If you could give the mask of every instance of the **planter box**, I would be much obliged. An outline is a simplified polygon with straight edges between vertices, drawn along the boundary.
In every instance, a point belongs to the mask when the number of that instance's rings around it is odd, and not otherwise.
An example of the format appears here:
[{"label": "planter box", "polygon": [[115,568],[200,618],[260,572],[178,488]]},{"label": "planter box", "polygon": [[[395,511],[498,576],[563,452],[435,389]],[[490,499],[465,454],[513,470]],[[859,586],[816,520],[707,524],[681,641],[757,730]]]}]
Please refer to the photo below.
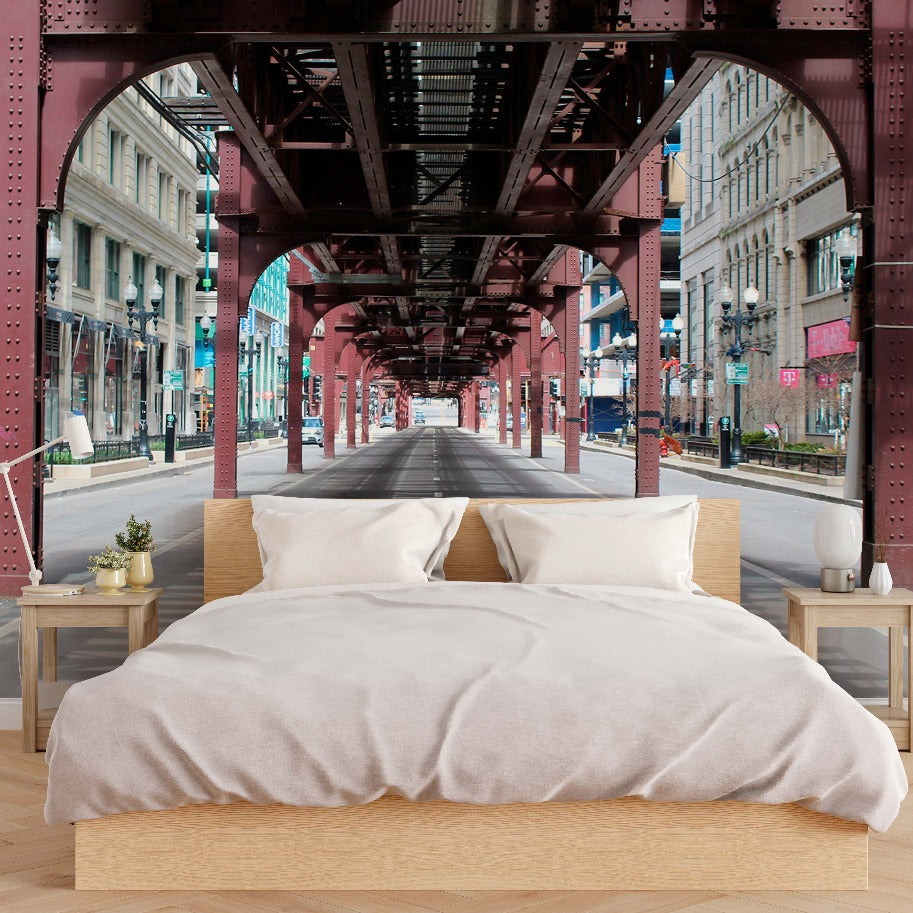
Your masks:
[{"label": "planter box", "polygon": [[814,484],[827,487],[843,487],[845,477],[824,475],[783,468],[763,466],[756,464],[742,463],[737,466],[738,471],[762,475],[771,476]]},{"label": "planter box", "polygon": [[150,461],[143,457],[135,457],[126,459],[83,464],[53,464],[52,477],[58,479],[90,479],[119,474],[143,469],[150,465]]},{"label": "planter box", "polygon": [[[176,450],[174,463],[182,463],[212,456],[214,453],[214,447],[208,446],[209,447],[192,448],[185,450]],[[165,452],[157,450],[153,452],[153,462],[157,464],[163,464],[165,459]]]}]

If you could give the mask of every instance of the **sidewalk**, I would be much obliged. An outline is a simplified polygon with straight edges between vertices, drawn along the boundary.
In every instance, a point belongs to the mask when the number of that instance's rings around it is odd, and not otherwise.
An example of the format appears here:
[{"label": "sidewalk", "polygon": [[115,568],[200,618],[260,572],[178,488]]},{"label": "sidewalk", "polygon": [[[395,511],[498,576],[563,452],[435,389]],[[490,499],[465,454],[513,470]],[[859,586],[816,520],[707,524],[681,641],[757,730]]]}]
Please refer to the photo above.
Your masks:
[{"label": "sidewalk", "polygon": [[[91,479],[48,479],[44,480],[43,495],[44,499],[56,498],[79,492],[96,489],[113,487],[154,477],[176,475],[213,465],[215,456],[209,455],[192,461],[168,464],[151,462],[144,468],[123,472],[119,472]],[[252,453],[261,453],[267,450],[281,449],[287,446],[287,441],[283,438],[267,439],[276,442],[267,445],[238,450],[238,457],[246,456]]]}]

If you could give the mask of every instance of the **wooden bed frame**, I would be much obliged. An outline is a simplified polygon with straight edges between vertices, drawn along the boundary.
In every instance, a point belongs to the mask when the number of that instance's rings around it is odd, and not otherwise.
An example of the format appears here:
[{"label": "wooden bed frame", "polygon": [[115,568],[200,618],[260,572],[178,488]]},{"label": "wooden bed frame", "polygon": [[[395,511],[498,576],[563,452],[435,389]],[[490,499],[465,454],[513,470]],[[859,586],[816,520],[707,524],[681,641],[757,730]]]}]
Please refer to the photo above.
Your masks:
[{"label": "wooden bed frame", "polygon": [[[323,809],[238,803],[119,815],[76,823],[76,885],[77,889],[222,890],[230,889],[285,890],[741,890],[764,889],[839,890],[868,888],[867,826],[812,812],[796,804],[774,806],[734,802],[658,803],[629,798],[596,802],[497,806],[475,806],[441,802],[417,804],[389,796],[365,806]],[[260,580],[262,573],[248,500],[216,500],[205,503],[205,600],[242,592]],[[739,502],[706,499],[702,504],[695,551],[695,579],[708,593],[739,601]],[[475,500],[469,505],[444,567],[449,579],[505,580]]]}]

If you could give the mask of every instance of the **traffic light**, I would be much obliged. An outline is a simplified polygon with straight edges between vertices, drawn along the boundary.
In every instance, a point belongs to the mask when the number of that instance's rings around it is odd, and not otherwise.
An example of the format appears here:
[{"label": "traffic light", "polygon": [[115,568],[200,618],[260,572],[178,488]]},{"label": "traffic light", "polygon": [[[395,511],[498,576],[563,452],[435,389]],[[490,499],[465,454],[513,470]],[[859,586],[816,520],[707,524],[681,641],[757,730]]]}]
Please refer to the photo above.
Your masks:
[{"label": "traffic light", "polygon": [[560,397],[560,389],[561,385],[560,378],[550,378],[549,382],[550,388],[550,396],[556,399]]}]

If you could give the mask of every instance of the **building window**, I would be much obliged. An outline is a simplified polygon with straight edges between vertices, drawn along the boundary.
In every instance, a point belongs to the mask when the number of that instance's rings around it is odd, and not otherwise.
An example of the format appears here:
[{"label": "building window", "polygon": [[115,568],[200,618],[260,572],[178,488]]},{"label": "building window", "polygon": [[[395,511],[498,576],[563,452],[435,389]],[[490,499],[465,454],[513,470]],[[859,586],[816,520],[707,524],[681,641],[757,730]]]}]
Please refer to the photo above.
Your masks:
[{"label": "building window", "polygon": [[109,168],[108,172],[109,182],[112,186],[118,187],[122,187],[122,172],[123,168],[122,153],[122,145],[123,139],[122,134],[112,128],[109,132]]},{"label": "building window", "polygon": [[108,300],[120,300],[121,290],[120,272],[121,256],[121,243],[106,236],[105,243],[105,295]]},{"label": "building window", "polygon": [[61,380],[60,375],[60,360],[62,328],[62,323],[49,318],[45,323],[44,342],[42,365],[42,372],[46,383],[44,395],[45,411],[45,439],[52,440],[60,436],[59,427],[60,404],[59,397]]},{"label": "building window", "polygon": [[167,174],[159,171],[158,180],[157,216],[160,221],[166,221],[168,213],[168,185],[169,179]]},{"label": "building window", "polygon": [[74,275],[74,285],[79,288],[90,289],[91,285],[91,244],[92,230],[90,226],[74,220],[73,245]]},{"label": "building window", "polygon": [[80,324],[74,325],[73,332],[75,336],[71,375],[71,410],[75,413],[81,413],[92,423],[92,397],[95,381],[95,333],[89,330],[84,321]]},{"label": "building window", "polygon": [[114,327],[109,324],[105,342],[104,387],[104,406],[106,430],[109,434],[121,435],[123,431],[124,383],[124,356],[126,344],[125,340],[114,335]]},{"label": "building window", "polygon": [[178,189],[178,210],[177,229],[180,234],[185,234],[187,227],[187,210],[188,194],[186,190]]},{"label": "building window", "polygon": [[138,306],[146,307],[149,303],[146,298],[145,287],[146,265],[146,257],[137,252],[133,252],[132,257],[132,280],[137,289],[137,302]]},{"label": "building window", "polygon": [[159,310],[160,317],[167,320],[167,309],[166,305],[167,301],[166,268],[157,264],[155,268],[155,278],[163,292]]},{"label": "building window", "polygon": [[841,287],[840,278],[839,259],[837,247],[838,239],[842,231],[849,231],[855,236],[855,226],[843,226],[842,228],[808,241],[808,253],[807,257],[808,279],[807,294],[810,296],[823,293],[837,289]]},{"label": "building window", "polygon": [[149,160],[147,156],[137,152],[135,159],[135,163],[136,171],[135,202],[145,208],[148,202],[148,190]]},{"label": "building window", "polygon": [[183,325],[184,321],[184,305],[185,283],[184,279],[180,276],[175,276],[175,305],[174,309],[175,313],[174,320],[177,325]]}]

